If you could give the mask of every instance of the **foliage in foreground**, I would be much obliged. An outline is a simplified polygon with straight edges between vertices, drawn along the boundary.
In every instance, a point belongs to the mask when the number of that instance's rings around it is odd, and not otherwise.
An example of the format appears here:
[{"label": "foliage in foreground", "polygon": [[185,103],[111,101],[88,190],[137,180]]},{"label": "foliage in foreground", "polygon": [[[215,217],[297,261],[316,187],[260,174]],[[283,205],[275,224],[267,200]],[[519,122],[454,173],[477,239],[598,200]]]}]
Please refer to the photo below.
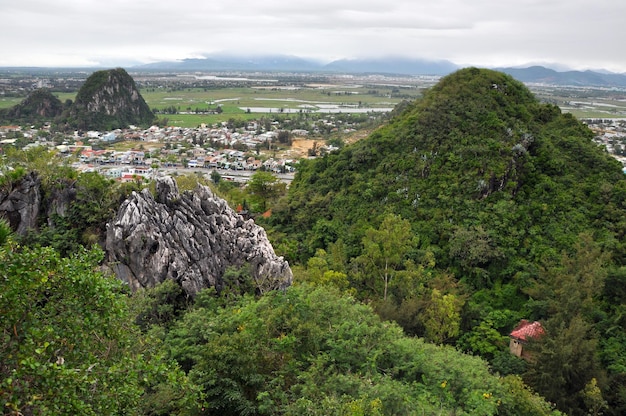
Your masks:
[{"label": "foliage in foreground", "polygon": [[250,414],[323,415],[428,415],[433,414],[480,415],[540,415],[555,414],[547,403],[529,391],[517,377],[500,378],[491,374],[485,362],[478,358],[462,354],[450,347],[441,347],[426,343],[422,339],[406,337],[397,324],[381,321],[370,308],[328,287],[300,285],[283,292],[269,293],[260,298],[242,297],[226,306],[209,291],[202,292],[196,300],[196,306],[174,325],[167,336],[165,343],[172,355],[188,373],[191,380],[203,389],[211,414],[230,415]]},{"label": "foliage in foreground", "polygon": [[[167,403],[172,414],[191,412],[202,402],[182,372],[172,363],[165,360],[156,340],[141,335],[133,323],[128,311],[128,299],[122,283],[113,277],[106,277],[95,270],[103,257],[100,250],[84,250],[70,258],[63,258],[51,248],[39,248],[31,249],[18,246],[4,233],[0,233],[5,241],[0,250],[0,402],[3,414],[20,415],[51,415],[74,414],[78,415],[153,414],[144,407],[170,391]],[[0,223],[0,229],[5,230],[9,226]]]}]

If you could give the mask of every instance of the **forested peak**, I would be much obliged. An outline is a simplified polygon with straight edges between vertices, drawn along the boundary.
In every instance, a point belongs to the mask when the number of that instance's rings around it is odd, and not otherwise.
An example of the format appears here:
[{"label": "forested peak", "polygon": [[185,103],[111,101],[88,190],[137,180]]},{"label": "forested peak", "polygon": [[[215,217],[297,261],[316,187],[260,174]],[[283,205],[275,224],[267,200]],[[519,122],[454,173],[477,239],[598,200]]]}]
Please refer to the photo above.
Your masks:
[{"label": "forested peak", "polygon": [[424,99],[414,105],[410,113],[415,117],[409,120],[397,119],[400,124],[412,123],[410,130],[402,135],[411,137],[421,142],[412,143],[436,152],[441,145],[444,149],[483,143],[487,140],[492,140],[509,148],[521,142],[523,136],[533,133],[536,121],[548,121],[559,115],[560,111],[557,107],[540,104],[526,86],[506,74],[491,70],[474,68],[466,68],[458,71],[444,78],[424,95]]},{"label": "forested peak", "polygon": [[8,110],[7,117],[11,119],[23,120],[32,122],[38,119],[46,118],[51,119],[61,114],[63,110],[63,103],[47,89],[42,88],[33,90],[22,102]]},{"label": "forested peak", "polygon": [[537,102],[533,95],[524,84],[504,73],[492,70],[472,67],[459,70],[443,78],[432,88],[428,91],[423,102],[425,106],[431,105],[438,100],[454,99],[462,101],[469,100],[491,109],[496,109],[505,105],[528,104]]},{"label": "forested peak", "polygon": [[22,105],[30,104],[36,102],[45,100],[49,100],[59,104],[61,104],[60,100],[47,88],[38,88],[29,93],[27,97],[22,101]]},{"label": "forested peak", "polygon": [[109,88],[114,85],[131,90],[136,89],[134,81],[130,75],[122,68],[117,68],[113,69],[96,71],[90,75],[82,86],[77,94],[76,101],[78,102],[91,100],[99,91]]},{"label": "forested peak", "polygon": [[132,77],[122,68],[97,71],[90,75],[78,92],[74,103],[65,121],[69,127],[91,129],[109,130],[115,128],[127,127],[132,124],[144,125],[150,123],[154,117],[149,107],[141,95]]},{"label": "forested peak", "polygon": [[[302,165],[290,189],[290,212],[282,221],[308,233],[321,248],[338,238],[351,239],[357,254],[360,235],[350,228],[367,221],[377,223],[385,212],[393,212],[414,223],[426,221],[430,241],[447,248],[449,238],[455,229],[472,224],[485,224],[495,218],[484,212],[509,205],[507,217],[535,221],[544,225],[562,217],[581,203],[590,205],[586,212],[596,210],[595,201],[589,198],[591,191],[601,189],[600,184],[622,183],[624,178],[619,163],[593,142],[593,134],[585,125],[569,114],[563,114],[557,106],[539,102],[524,85],[505,73],[468,67],[443,78],[418,101],[406,104],[390,121],[367,138],[326,157]],[[576,223],[569,221],[569,228],[577,233],[589,227],[592,220],[578,211]],[[277,208],[275,217],[280,218],[281,213]],[[560,237],[552,234],[549,240]]]}]

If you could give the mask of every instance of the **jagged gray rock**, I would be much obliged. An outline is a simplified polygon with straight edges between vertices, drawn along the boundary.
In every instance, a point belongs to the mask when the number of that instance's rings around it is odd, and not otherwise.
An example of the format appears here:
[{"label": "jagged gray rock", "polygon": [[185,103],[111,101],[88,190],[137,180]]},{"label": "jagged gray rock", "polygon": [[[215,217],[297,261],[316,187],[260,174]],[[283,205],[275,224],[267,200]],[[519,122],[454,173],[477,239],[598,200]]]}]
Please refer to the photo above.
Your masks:
[{"label": "jagged gray rock", "polygon": [[38,216],[41,203],[40,180],[36,173],[31,172],[9,187],[0,190],[0,218],[5,218],[13,230],[19,235],[26,235],[31,229],[36,229]]},{"label": "jagged gray rock", "polygon": [[128,283],[132,290],[154,286],[168,278],[179,282],[187,294],[194,296],[203,288],[214,287],[219,291],[223,284],[223,275],[228,266],[241,267],[249,263],[253,280],[259,292],[286,288],[292,283],[293,275],[287,262],[275,254],[264,229],[255,224],[253,220],[245,220],[227,205],[225,201],[215,196],[208,187],[200,186],[193,192],[179,193],[176,183],[171,177],[157,178],[155,199],[147,189],[139,193],[134,193],[122,204],[114,221],[107,225],[106,248],[109,265],[120,279]]}]

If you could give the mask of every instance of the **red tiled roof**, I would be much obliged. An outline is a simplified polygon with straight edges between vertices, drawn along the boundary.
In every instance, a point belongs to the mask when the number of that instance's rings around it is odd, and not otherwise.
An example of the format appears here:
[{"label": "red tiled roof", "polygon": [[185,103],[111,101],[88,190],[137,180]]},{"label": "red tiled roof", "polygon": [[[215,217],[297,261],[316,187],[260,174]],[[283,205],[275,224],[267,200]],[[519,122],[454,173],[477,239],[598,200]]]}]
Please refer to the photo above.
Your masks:
[{"label": "red tiled roof", "polygon": [[511,332],[510,336],[517,339],[524,341],[531,339],[535,339],[540,337],[546,333],[542,326],[540,322],[536,321],[531,323],[523,318],[520,322],[516,328]]}]

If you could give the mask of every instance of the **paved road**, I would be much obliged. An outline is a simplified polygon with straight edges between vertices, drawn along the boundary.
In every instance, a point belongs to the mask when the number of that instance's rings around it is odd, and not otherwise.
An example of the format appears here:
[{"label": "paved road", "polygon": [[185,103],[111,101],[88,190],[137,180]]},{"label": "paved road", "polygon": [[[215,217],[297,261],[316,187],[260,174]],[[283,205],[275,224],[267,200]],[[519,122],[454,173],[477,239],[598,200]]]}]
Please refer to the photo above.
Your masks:
[{"label": "paved road", "polygon": [[[224,179],[239,182],[247,182],[251,176],[255,173],[255,171],[245,170],[216,169],[198,168],[186,168],[179,166],[165,167],[161,166],[157,171],[157,175],[163,174],[166,175],[170,175],[175,173],[181,175],[199,172],[210,178],[212,171],[216,170]],[[121,164],[107,164],[103,165],[90,165],[102,172],[104,170],[116,168],[121,169],[137,167],[146,167],[145,165],[135,166],[137,165]],[[293,180],[295,173],[280,173],[276,175],[278,179],[288,184]]]},{"label": "paved road", "polygon": [[[167,167],[165,168],[159,168],[159,172],[162,172],[167,175],[175,173],[184,174],[200,172],[209,177],[214,169],[225,179],[240,182],[246,182],[256,171],[244,170],[216,169],[196,168],[172,167]],[[281,173],[275,175],[278,179],[284,182],[289,183],[293,180],[295,173]]]}]

